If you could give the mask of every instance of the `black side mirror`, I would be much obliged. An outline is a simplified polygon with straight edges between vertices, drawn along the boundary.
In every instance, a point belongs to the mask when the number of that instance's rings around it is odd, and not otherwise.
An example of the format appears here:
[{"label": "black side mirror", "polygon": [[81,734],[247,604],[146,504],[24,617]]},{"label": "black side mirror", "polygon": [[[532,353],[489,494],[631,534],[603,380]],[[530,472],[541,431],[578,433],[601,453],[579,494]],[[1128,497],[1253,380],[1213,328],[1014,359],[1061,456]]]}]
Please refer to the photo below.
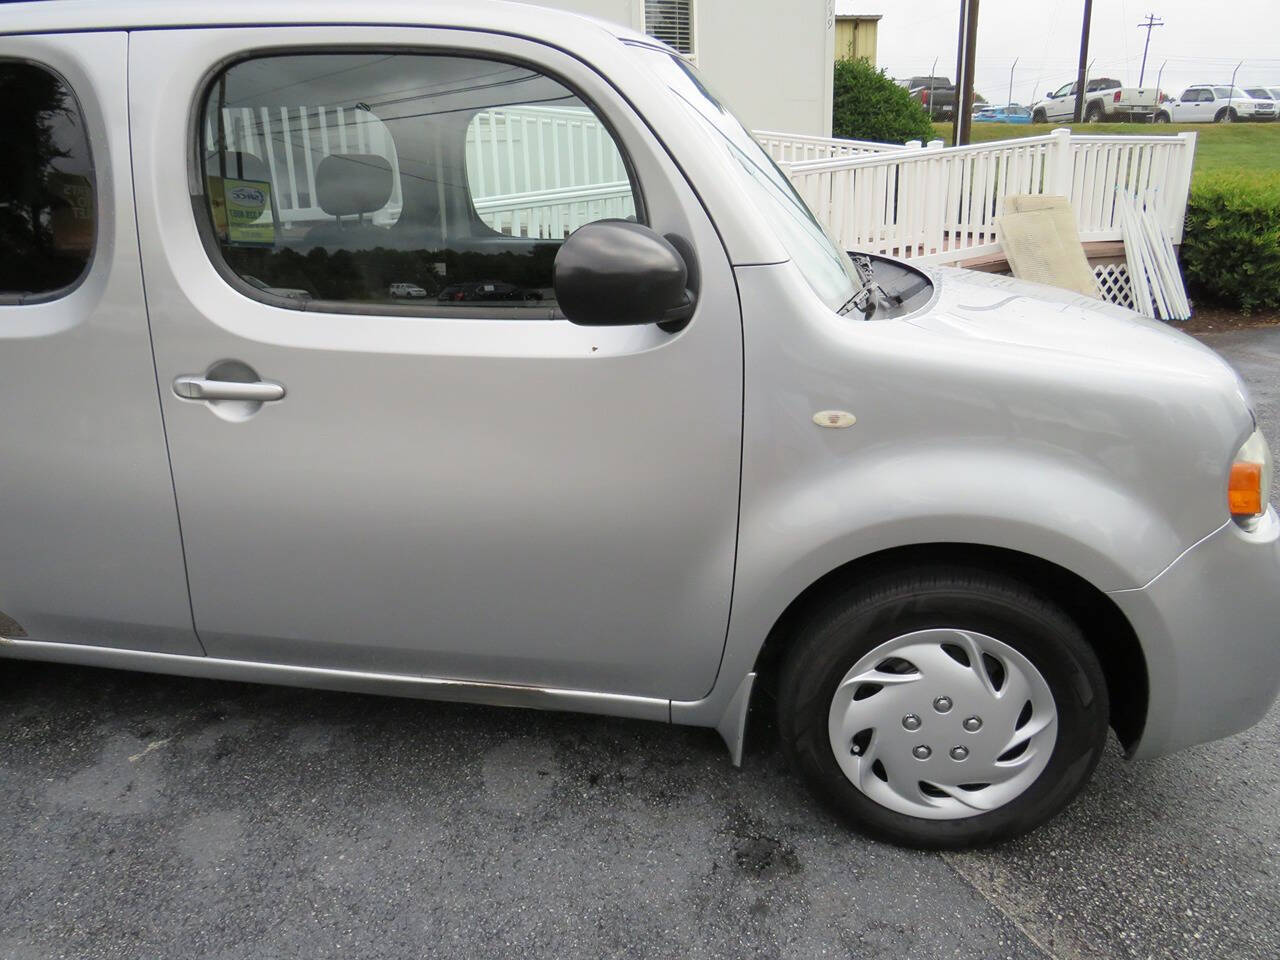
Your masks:
[{"label": "black side mirror", "polygon": [[692,316],[696,301],[689,288],[689,271],[683,256],[672,243],[644,225],[629,221],[610,219],[585,224],[572,233],[561,246],[554,261],[554,291],[561,311],[572,323],[589,326],[612,326],[657,323],[669,330],[677,329]]}]

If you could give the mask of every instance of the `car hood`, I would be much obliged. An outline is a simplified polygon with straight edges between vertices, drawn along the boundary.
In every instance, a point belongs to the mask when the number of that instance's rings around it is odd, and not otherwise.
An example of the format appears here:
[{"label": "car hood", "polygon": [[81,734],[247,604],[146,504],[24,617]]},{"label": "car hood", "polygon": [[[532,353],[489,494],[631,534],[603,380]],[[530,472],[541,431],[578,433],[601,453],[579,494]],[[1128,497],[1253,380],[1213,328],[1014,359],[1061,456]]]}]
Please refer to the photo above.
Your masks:
[{"label": "car hood", "polygon": [[1095,367],[1114,366],[1132,374],[1142,370],[1210,380],[1245,394],[1241,380],[1218,354],[1164,322],[1146,319],[1131,310],[1069,291],[1003,276],[953,268],[942,268],[931,273],[939,293],[932,307],[906,320],[921,330],[973,344],[987,344],[991,350],[1011,350],[1024,356],[1031,353],[1050,359],[1086,362]]}]

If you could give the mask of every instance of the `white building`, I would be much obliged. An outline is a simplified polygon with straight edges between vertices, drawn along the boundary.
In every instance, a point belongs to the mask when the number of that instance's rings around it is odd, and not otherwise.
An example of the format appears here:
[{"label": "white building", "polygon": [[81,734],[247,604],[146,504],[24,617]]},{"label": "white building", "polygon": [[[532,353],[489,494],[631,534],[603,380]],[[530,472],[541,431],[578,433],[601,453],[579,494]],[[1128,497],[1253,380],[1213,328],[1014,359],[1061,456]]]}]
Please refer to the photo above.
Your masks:
[{"label": "white building", "polygon": [[711,88],[731,106],[749,128],[829,136],[831,131],[832,76],[835,38],[834,0],[523,0],[565,9],[616,22],[664,40],[693,60]]}]

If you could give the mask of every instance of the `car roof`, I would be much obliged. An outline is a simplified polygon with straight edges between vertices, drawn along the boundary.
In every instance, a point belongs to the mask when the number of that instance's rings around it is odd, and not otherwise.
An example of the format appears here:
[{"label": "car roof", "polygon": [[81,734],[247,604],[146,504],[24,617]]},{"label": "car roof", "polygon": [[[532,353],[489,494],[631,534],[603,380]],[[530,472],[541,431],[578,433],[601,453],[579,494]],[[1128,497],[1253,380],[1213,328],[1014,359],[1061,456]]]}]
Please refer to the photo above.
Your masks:
[{"label": "car roof", "polygon": [[372,0],[357,4],[346,0],[311,0],[303,5],[293,0],[221,0],[217,3],[174,0],[55,0],[32,2],[0,3],[0,34],[18,34],[234,26],[350,25],[355,26],[397,25],[431,27],[464,27],[516,34],[571,45],[573,40],[616,38],[667,48],[657,40],[605,20],[521,2],[494,0]]}]

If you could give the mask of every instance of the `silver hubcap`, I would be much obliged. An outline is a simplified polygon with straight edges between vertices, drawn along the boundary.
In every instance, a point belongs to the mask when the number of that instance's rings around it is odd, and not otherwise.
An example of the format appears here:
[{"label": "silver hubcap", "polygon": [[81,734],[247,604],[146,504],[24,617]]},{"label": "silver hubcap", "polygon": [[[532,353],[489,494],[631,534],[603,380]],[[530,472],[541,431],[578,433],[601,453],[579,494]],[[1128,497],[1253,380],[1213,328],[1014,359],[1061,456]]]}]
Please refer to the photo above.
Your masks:
[{"label": "silver hubcap", "polygon": [[1057,713],[1050,689],[1036,667],[1017,650],[989,636],[947,627],[906,634],[878,646],[852,667],[837,686],[829,712],[829,739],[839,766],[855,787],[876,802],[899,813],[930,819],[953,819],[977,815],[1007,804],[1026,790],[1045,769],[1057,738]]}]

